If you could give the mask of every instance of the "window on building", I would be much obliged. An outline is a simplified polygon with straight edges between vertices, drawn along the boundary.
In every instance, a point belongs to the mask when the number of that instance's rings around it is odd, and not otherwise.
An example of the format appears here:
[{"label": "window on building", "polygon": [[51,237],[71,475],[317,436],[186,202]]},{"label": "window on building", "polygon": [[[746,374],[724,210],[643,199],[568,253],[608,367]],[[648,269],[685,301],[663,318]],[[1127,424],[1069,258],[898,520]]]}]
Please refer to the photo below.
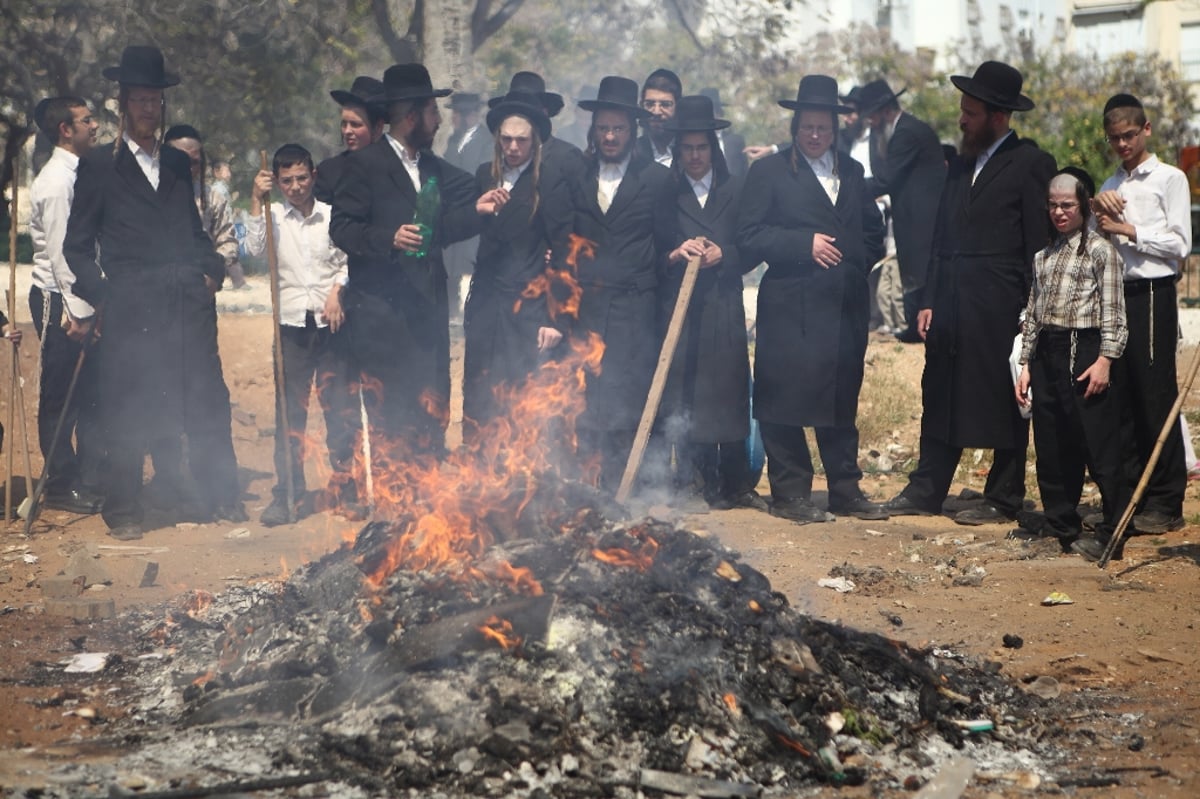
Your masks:
[{"label": "window on building", "polygon": [[1200,24],[1186,24],[1181,27],[1180,49],[1181,67],[1181,72],[1184,79],[1190,82],[1200,81]]}]

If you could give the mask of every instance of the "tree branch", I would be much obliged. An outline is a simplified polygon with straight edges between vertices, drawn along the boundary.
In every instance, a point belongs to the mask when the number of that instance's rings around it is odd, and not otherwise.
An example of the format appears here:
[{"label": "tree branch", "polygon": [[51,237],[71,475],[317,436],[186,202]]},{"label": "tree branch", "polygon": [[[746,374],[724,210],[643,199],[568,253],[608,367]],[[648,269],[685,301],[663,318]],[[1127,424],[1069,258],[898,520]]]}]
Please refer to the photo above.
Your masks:
[{"label": "tree branch", "polygon": [[691,25],[686,15],[686,11],[681,4],[680,0],[668,0],[669,5],[673,10],[681,25],[699,51],[703,51],[705,48],[698,35]]},{"label": "tree branch", "polygon": [[482,44],[501,29],[517,12],[526,0],[505,0],[499,9],[493,14],[489,14],[492,0],[477,0],[471,18],[471,33],[472,37],[471,48],[472,53],[476,52]]},{"label": "tree branch", "polygon": [[371,10],[376,22],[377,29],[394,62],[399,63],[406,63],[420,60],[420,50],[422,46],[424,23],[424,0],[416,0],[410,16],[408,28],[403,37],[399,35],[391,19],[388,0],[370,0]]}]

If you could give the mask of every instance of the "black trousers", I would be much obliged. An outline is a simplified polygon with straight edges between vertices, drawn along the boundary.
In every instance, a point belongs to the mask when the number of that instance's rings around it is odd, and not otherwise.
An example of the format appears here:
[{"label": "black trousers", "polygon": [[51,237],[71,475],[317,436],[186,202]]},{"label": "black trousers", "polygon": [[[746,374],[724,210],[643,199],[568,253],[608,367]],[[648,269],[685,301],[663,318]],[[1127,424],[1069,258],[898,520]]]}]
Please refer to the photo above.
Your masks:
[{"label": "black trousers", "polygon": [[[63,328],[63,302],[61,293],[45,291],[35,286],[30,289],[29,305],[36,332],[41,340],[41,363],[37,417],[39,445],[44,459],[48,458],[46,470],[46,491],[51,494],[81,487],[98,490],[103,469],[104,449],[103,433],[98,417],[96,374],[98,367],[97,348],[90,348],[68,406],[67,393],[83,344],[70,340]],[[53,437],[60,415],[63,419],[61,438],[55,447]]]},{"label": "black trousers", "polygon": [[754,488],[746,442],[742,440],[717,444],[705,443],[688,443],[680,445],[677,449],[681,461],[691,473],[697,475],[700,481],[700,489],[704,497],[709,500],[725,497],[735,497]]},{"label": "black trousers", "polygon": [[[1173,278],[1125,282],[1125,294],[1128,338],[1124,356],[1114,364],[1112,385],[1120,392],[1122,419],[1121,432],[1124,442],[1128,481],[1135,486],[1177,397],[1176,351],[1178,328],[1178,314],[1175,282]],[[1173,517],[1180,516],[1187,482],[1187,469],[1180,426],[1176,423],[1169,431],[1156,466],[1151,474],[1139,510],[1159,512]]]},{"label": "black trousers", "polygon": [[[935,438],[922,436],[920,442],[920,455],[917,468],[910,474],[908,483],[901,493],[917,506],[932,513],[940,513],[962,455],[962,449]],[[1013,516],[1023,507],[1025,489],[1026,445],[1019,448],[994,450],[993,464],[987,478],[984,492],[986,501],[1008,515]],[[1025,425],[1026,439],[1029,425]]]},{"label": "black trousers", "polygon": [[[315,384],[317,399],[324,414],[327,435],[326,444],[332,472],[329,483],[340,491],[349,482],[357,433],[362,424],[356,384],[353,388],[349,366],[336,335],[327,328],[317,327],[313,313],[309,311],[304,327],[281,325],[280,338],[284,376],[283,399],[286,405],[288,428],[284,429],[282,418],[277,420],[274,457],[277,480],[273,493],[276,498],[286,498],[287,457],[291,458],[292,484],[295,501],[301,499],[306,491],[304,463],[311,446],[306,434],[309,401]],[[279,408],[280,386],[276,383],[276,408]]]},{"label": "black trousers", "polygon": [[1121,437],[1115,434],[1120,425],[1120,401],[1116,384],[1100,395],[1084,399],[1086,385],[1075,380],[1096,361],[1100,350],[1100,331],[1094,328],[1080,331],[1045,331],[1039,336],[1035,356],[1029,363],[1032,390],[1034,438],[1037,456],[1037,477],[1046,520],[1051,531],[1060,538],[1073,539],[1081,534],[1081,521],[1077,509],[1082,491],[1086,467],[1100,489],[1106,522],[1114,527],[1129,500],[1132,489],[1125,476]]},{"label": "black trousers", "polygon": [[[814,470],[803,427],[764,422],[760,420],[760,427],[766,454],[768,478],[773,499],[777,502],[792,500],[809,500],[811,496]],[[825,469],[830,500],[852,500],[860,496],[859,482],[863,476],[857,462],[858,446],[858,431],[854,425],[814,428],[818,449]]]}]

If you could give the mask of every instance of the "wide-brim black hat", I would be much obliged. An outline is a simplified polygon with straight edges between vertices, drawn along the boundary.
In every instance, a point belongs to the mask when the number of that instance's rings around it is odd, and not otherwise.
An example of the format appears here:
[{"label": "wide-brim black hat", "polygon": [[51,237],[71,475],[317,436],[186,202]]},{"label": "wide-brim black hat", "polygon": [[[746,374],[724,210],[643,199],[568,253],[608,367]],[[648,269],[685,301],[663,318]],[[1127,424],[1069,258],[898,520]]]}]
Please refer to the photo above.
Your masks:
[{"label": "wide-brim black hat", "polygon": [[866,84],[860,89],[858,95],[854,100],[860,116],[866,116],[896,100],[906,92],[907,88],[903,88],[898,92],[893,92],[885,79],[877,79]]},{"label": "wide-brim black hat", "polygon": [[487,112],[486,121],[489,131],[495,134],[504,120],[513,115],[518,115],[530,121],[542,142],[546,141],[551,136],[552,126],[550,118],[542,107],[536,95],[520,92],[511,92],[498,100],[500,101]]},{"label": "wide-brim black hat", "polygon": [[[521,93],[534,95],[549,117],[554,117],[564,108],[564,100],[561,94],[546,91],[544,79],[536,73],[528,71],[522,71],[516,73],[512,76],[508,90],[508,94]],[[504,96],[488,100],[489,107],[494,107],[504,100]]]},{"label": "wide-brim black hat", "polygon": [[102,69],[103,76],[124,85],[163,89],[180,84],[180,76],[165,71],[162,52],[157,48],[150,46],[128,46],[123,51],[119,66]]},{"label": "wide-brim black hat", "polygon": [[1023,79],[1021,73],[1010,65],[995,61],[986,61],[978,67],[972,77],[955,75],[950,78],[954,86],[964,93],[987,104],[1014,111],[1028,111],[1035,107],[1034,102],[1028,97],[1021,94]]},{"label": "wide-brim black hat", "polygon": [[855,109],[841,104],[836,80],[830,76],[820,75],[806,75],[801,79],[795,100],[781,100],[777,102],[783,108],[795,111],[808,109],[827,110],[839,114],[853,113]]},{"label": "wide-brim black hat", "polygon": [[586,111],[617,110],[631,113],[638,119],[646,119],[653,116],[639,105],[639,87],[633,80],[618,76],[607,76],[602,79],[595,99],[578,101],[578,106]]},{"label": "wide-brim black hat", "polygon": [[332,90],[329,95],[341,106],[352,105],[365,107],[371,104],[376,104],[381,100],[385,90],[384,83],[375,78],[367,76],[358,76],[354,80],[349,91],[343,90]]},{"label": "wide-brim black hat", "polygon": [[390,103],[421,100],[448,96],[452,93],[451,89],[434,89],[427,69],[420,63],[395,64],[385,71],[383,81],[384,90],[379,102]]},{"label": "wide-brim black hat", "polygon": [[711,99],[714,114],[721,114],[723,111],[723,103],[721,98],[719,89],[714,87],[708,87],[700,90],[699,95]]},{"label": "wide-brim black hat", "polygon": [[675,116],[667,120],[663,126],[664,130],[680,133],[714,131],[726,128],[731,124],[728,120],[715,118],[714,105],[710,97],[702,95],[683,96],[677,104]]}]

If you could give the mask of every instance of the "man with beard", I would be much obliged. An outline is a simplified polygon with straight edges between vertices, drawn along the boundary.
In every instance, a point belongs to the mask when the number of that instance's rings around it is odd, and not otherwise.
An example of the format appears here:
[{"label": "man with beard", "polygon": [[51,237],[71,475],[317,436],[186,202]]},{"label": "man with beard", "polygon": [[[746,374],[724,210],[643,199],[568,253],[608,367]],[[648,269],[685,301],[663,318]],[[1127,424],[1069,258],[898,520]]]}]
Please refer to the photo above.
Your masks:
[{"label": "man with beard", "polygon": [[945,178],[946,167],[938,137],[927,124],[900,110],[898,98],[905,90],[893,93],[886,81],[880,78],[862,87],[859,103],[859,115],[864,118],[870,131],[871,176],[867,186],[878,196],[887,195],[892,216],[897,259],[903,288],[905,329],[897,333],[897,338],[908,344],[922,340],[915,329],[921,295],[930,258],[937,204]]},{"label": "man with beard", "polygon": [[950,164],[937,215],[930,268],[917,321],[917,331],[926,341],[926,362],[922,382],[923,407],[919,463],[902,492],[885,505],[892,515],[935,514],[941,510],[964,448],[993,448],[994,460],[987,479],[984,505],[959,512],[955,518],[960,524],[979,524],[1012,520],[1023,507],[1028,426],[1014,400],[1009,358],[1029,289],[1034,255],[1049,243],[1050,233],[1046,204],[1047,186],[1056,169],[1054,158],[1019,138],[1010,128],[1011,113],[1033,109],[1034,101],[1021,94],[1023,80],[1019,70],[998,61],[984,62],[971,77],[951,76],[952,83],[962,92],[959,126],[963,134],[962,155]]},{"label": "man with beard", "polygon": [[348,283],[341,298],[352,359],[364,376],[364,395],[375,431],[386,438],[372,448],[386,454],[385,443],[400,447],[398,458],[424,453],[440,457],[444,449],[444,431],[449,418],[450,381],[447,281],[441,253],[443,245],[477,235],[479,227],[473,178],[430,152],[441,118],[435,99],[451,94],[449,89],[434,89],[424,65],[414,63],[393,65],[385,72],[382,102],[388,105],[389,133],[347,158],[346,172],[335,193],[330,231],[334,243],[348,254]]},{"label": "man with beard", "polygon": [[651,73],[643,85],[641,96],[641,107],[649,114],[641,120],[646,132],[635,142],[639,155],[652,160],[666,167],[670,167],[672,162],[672,152],[671,147],[673,136],[664,126],[675,114],[676,106],[682,94],[682,85],[678,76],[668,69],[660,68]]},{"label": "man with beard", "polygon": [[[82,344],[84,330],[80,320],[93,316],[93,308],[73,293],[74,278],[63,255],[63,241],[72,202],[79,159],[95,144],[98,125],[84,100],[76,97],[49,98],[39,103],[33,117],[41,130],[55,145],[53,153],[32,184],[30,230],[34,248],[32,279],[29,300],[31,315],[41,342],[40,390],[37,417],[40,447],[44,458],[53,450],[54,456],[45,469],[45,507],[84,514],[98,513],[102,499],[99,492],[103,446],[95,404],[96,360],[85,361],[57,443],[53,440],[58,421],[66,406],[67,393]],[[77,448],[71,443],[74,432]]]},{"label": "man with beard", "polygon": [[377,79],[367,76],[359,76],[354,79],[350,90],[332,90],[329,95],[341,106],[340,125],[342,139],[346,149],[341,153],[324,160],[316,167],[313,196],[317,201],[328,204],[332,203],[335,189],[345,169],[346,155],[366,147],[382,136],[385,121],[383,108],[375,102],[383,90],[383,84]]},{"label": "man with beard", "polygon": [[802,78],[795,101],[783,100],[778,104],[793,111],[792,146],[751,164],[742,195],[737,241],[744,258],[769,263],[758,294],[754,411],[761,427],[772,494],[771,514],[802,524],[831,521],[832,517],[812,502],[813,465],[803,428],[813,427],[827,478],[830,513],[885,520],[887,513],[864,495],[859,485],[857,407],[863,376],[869,317],[867,276],[872,264],[883,255],[883,222],[862,176],[862,165],[836,150],[837,116],[850,110],[840,103],[835,79],[821,74]]},{"label": "man with beard", "polygon": [[217,343],[215,294],[225,276],[224,264],[202,226],[195,206],[189,157],[177,150],[160,146],[158,135],[166,115],[163,89],[178,84],[178,78],[164,71],[162,53],[155,47],[127,46],[118,67],[103,70],[105,77],[120,82],[118,138],[113,144],[94,148],[81,160],[63,250],[76,279],[75,294],[99,309],[89,324],[103,314],[103,331],[97,345],[103,363],[99,381],[101,409],[107,424],[109,456],[103,515],[113,537],[123,540],[141,538],[143,517],[141,496],[144,457],[150,440],[188,434],[189,460],[203,506],[217,518],[243,523],[248,518],[240,501],[236,462],[231,441],[229,393],[223,378]]},{"label": "man with beard", "polygon": [[633,151],[638,120],[651,116],[639,106],[637,83],[624,77],[608,76],[601,81],[596,99],[578,102],[580,109],[592,112],[588,170],[582,180],[574,186],[577,234],[595,243],[595,258],[581,258],[577,276],[583,288],[578,324],[581,333],[596,332],[606,343],[600,374],[589,376],[586,389],[587,409],[578,421],[581,454],[600,456],[602,489],[615,492],[621,478],[652,378],[658,350],[657,301],[658,276],[677,241],[675,187],[669,170]]}]

